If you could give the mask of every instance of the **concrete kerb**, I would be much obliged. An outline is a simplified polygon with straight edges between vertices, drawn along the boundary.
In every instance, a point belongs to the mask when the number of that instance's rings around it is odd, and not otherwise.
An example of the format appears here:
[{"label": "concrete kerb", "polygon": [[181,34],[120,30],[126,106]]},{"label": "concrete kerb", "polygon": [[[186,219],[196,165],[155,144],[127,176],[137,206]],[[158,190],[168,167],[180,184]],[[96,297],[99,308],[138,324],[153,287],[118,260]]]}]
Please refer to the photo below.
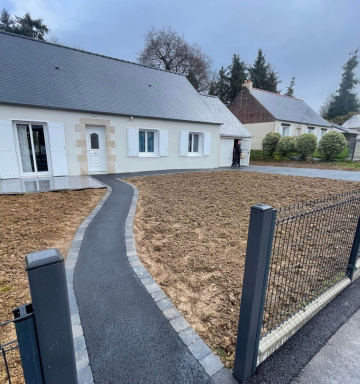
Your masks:
[{"label": "concrete kerb", "polygon": [[78,380],[78,384],[93,384],[93,377],[91,369],[87,350],[77,303],[75,293],[73,287],[73,281],[74,271],[85,232],[88,226],[101,208],[111,193],[112,188],[98,181],[106,187],[107,191],[103,197],[97,205],[82,223],[79,227],[75,235],[66,260],[65,265],[68,291],[72,326],[73,337],[75,353]]},{"label": "concrete kerb", "polygon": [[156,283],[153,278],[143,265],[138,257],[134,240],[133,231],[133,223],[135,215],[138,198],[138,191],[135,186],[119,178],[116,179],[132,187],[134,192],[133,197],[125,225],[126,252],[130,264],[144,286],[157,305],[160,310],[194,357],[198,361],[214,384],[234,384],[238,383],[229,370],[225,368],[218,357],[210,349],[175,307],[166,295]]}]

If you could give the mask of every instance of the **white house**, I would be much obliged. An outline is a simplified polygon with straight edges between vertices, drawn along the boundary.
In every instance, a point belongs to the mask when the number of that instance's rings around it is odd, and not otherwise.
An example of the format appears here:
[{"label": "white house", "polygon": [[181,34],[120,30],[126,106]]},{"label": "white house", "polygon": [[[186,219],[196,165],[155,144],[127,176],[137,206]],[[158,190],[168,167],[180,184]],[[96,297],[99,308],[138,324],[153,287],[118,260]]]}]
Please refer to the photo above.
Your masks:
[{"label": "white house", "polygon": [[241,145],[242,150],[246,158],[240,160],[242,166],[249,166],[251,142],[252,135],[231,112],[222,102],[218,97],[210,96],[206,96],[202,95],[203,99],[209,107],[219,118],[223,123],[220,129],[220,139],[219,162],[219,167],[227,167],[232,165],[233,150],[236,142],[240,139],[242,140]]},{"label": "white house", "polygon": [[196,91],[184,76],[42,41],[0,32],[0,178],[14,178],[26,176],[70,175],[128,172],[169,169],[214,168],[219,166],[220,131],[223,120]]},{"label": "white house", "polygon": [[262,141],[268,132],[278,132],[283,136],[291,136],[296,137],[304,133],[314,133],[319,141],[324,133],[333,130],[331,124],[324,119],[307,104],[303,100],[258,89],[252,87],[252,82],[249,80],[243,84],[242,90],[230,104],[229,108],[234,115],[240,120],[246,129],[248,129],[253,136],[252,145],[252,149],[262,149]]}]

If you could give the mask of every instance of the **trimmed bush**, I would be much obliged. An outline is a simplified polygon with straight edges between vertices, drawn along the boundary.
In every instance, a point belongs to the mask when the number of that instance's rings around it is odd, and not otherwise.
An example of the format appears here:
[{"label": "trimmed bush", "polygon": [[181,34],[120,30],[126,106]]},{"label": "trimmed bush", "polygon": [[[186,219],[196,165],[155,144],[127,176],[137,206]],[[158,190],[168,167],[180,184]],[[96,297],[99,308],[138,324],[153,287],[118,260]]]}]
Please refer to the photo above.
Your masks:
[{"label": "trimmed bush", "polygon": [[317,138],[314,134],[310,133],[306,133],[299,136],[296,142],[296,150],[301,156],[304,159],[311,155],[315,152],[317,145]]},{"label": "trimmed bush", "polygon": [[296,147],[296,143],[294,138],[290,136],[286,136],[282,138],[281,138],[278,143],[276,149],[279,153],[280,152],[283,157],[286,157],[287,154],[291,152],[294,152]]},{"label": "trimmed bush", "polygon": [[333,131],[325,134],[323,136],[319,143],[318,152],[322,155],[328,160],[336,157],[340,155],[343,150],[347,147],[347,142],[343,134],[339,132]]},{"label": "trimmed bush", "polygon": [[271,132],[267,134],[262,141],[262,144],[264,153],[268,153],[272,156],[275,151],[278,143],[281,138],[281,137],[280,133],[275,132]]}]

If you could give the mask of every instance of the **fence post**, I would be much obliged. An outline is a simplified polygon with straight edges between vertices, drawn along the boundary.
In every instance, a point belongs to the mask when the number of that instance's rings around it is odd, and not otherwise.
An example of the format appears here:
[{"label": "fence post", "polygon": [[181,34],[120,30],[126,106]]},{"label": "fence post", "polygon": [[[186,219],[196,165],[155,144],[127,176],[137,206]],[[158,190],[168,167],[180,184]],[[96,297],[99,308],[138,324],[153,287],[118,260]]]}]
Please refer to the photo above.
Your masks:
[{"label": "fence post", "polygon": [[40,361],[38,345],[35,325],[33,313],[33,309],[31,304],[27,304],[13,309],[14,321],[17,337],[25,382],[30,384],[43,384],[42,371]]},{"label": "fence post", "polygon": [[26,255],[26,265],[33,308],[44,382],[54,384],[77,384],[77,375],[72,330],[64,260],[58,249],[51,249],[40,252]]},{"label": "fence post", "polygon": [[256,368],[261,329],[265,300],[267,282],[275,224],[276,214],[276,210],[270,206],[262,204],[251,206],[246,256],[239,322],[233,375],[238,381],[243,382],[254,373]]},{"label": "fence post", "polygon": [[360,248],[360,215],[359,217],[355,234],[352,247],[348,264],[346,274],[350,279],[352,282],[357,260]]}]

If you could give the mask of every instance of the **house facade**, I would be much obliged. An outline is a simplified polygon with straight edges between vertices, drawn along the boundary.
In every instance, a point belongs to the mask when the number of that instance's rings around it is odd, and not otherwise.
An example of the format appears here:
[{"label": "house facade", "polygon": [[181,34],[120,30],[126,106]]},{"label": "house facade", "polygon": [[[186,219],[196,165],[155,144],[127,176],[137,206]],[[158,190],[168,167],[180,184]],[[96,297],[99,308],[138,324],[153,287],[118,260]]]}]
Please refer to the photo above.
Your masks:
[{"label": "house facade", "polygon": [[234,147],[239,139],[241,139],[241,144],[242,152],[245,158],[240,160],[241,166],[249,166],[251,143],[252,135],[231,112],[219,98],[214,96],[208,96],[202,95],[203,99],[208,106],[223,122],[220,129],[219,167],[229,167],[233,162],[233,153]]},{"label": "house facade", "polygon": [[290,136],[297,137],[304,133],[313,133],[320,139],[327,132],[332,130],[332,126],[302,100],[258,89],[252,88],[252,82],[249,80],[244,83],[242,91],[236,97],[228,107],[233,114],[239,119],[247,130],[254,136],[252,140],[252,149],[262,150],[262,139],[270,132],[278,132],[283,136]]},{"label": "house facade", "polygon": [[219,156],[221,119],[209,107],[184,76],[37,40],[0,32],[0,178],[12,178],[28,176],[57,176],[131,172],[170,169],[215,168],[219,166]]}]

